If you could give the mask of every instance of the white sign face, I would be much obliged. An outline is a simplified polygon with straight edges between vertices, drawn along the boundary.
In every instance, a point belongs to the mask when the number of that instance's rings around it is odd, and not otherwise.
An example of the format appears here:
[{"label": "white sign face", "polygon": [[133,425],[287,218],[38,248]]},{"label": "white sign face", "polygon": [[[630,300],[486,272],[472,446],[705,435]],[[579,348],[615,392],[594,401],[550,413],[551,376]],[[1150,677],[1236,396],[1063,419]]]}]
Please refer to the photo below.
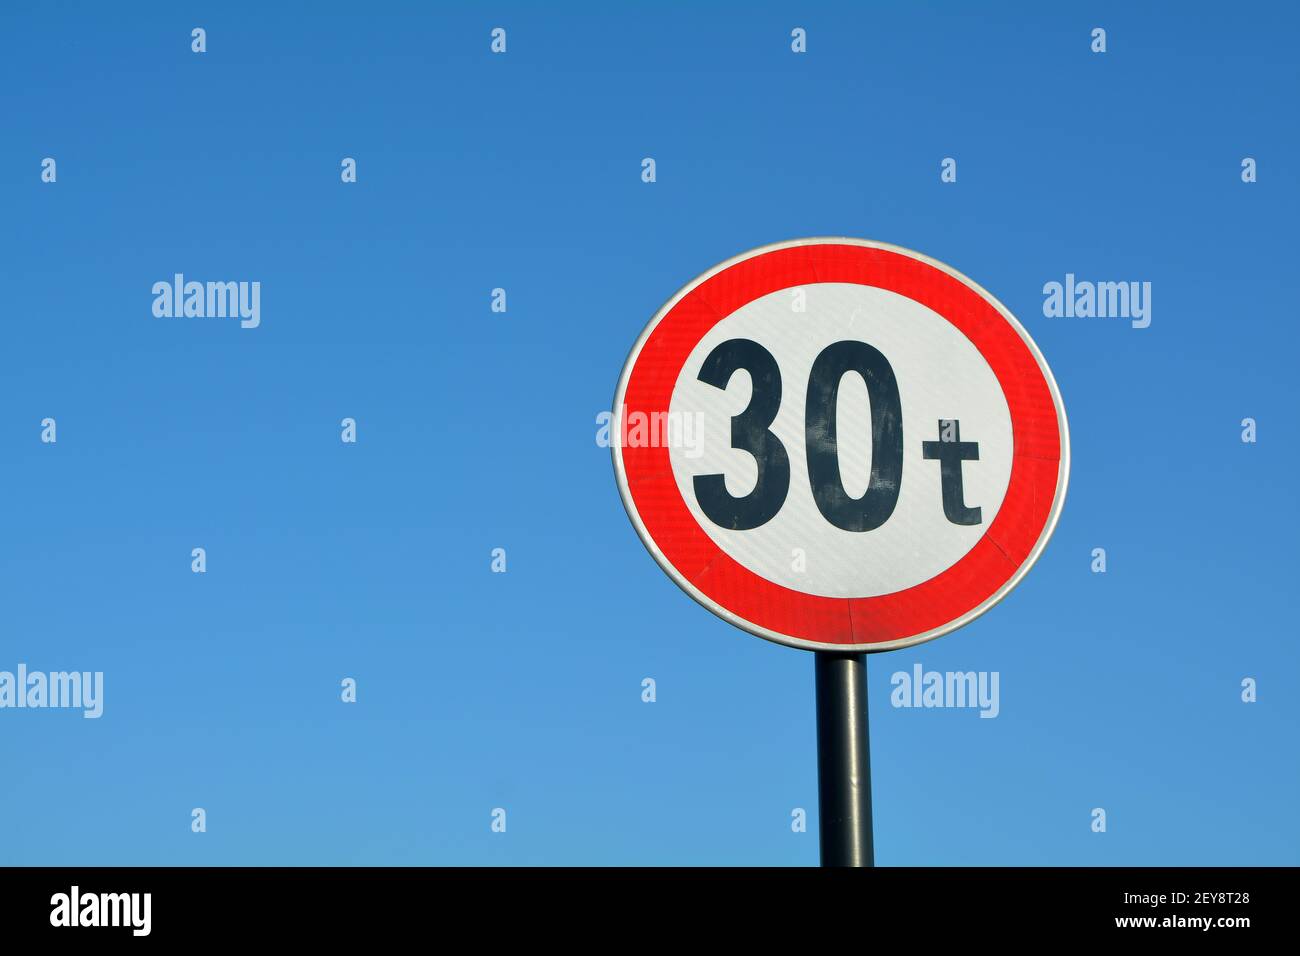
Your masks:
[{"label": "white sign face", "polygon": [[[941,421],[955,422],[949,437],[974,444],[978,457],[961,460],[953,472],[961,503],[996,515],[1010,480],[1013,446],[1010,412],[995,375],[975,347],[941,316],[913,300],[880,288],[844,283],[819,283],[792,290],[779,290],[747,304],[714,326],[691,352],[676,382],[670,408],[674,420],[696,422],[697,447],[669,446],[669,456],[682,498],[705,532],[727,554],[766,579],[789,588],[827,597],[868,597],[900,591],[938,575],[966,555],[985,532],[984,523],[955,524],[945,515],[941,459],[924,457],[925,440],[941,441]],[[869,533],[837,527],[820,514],[810,481],[805,446],[808,383],[818,356],[839,342],[868,342],[888,360],[897,381],[903,436],[901,478],[892,517]],[[724,391],[698,378],[706,357],[732,338],[757,342],[774,356],[782,385],[781,405],[769,428],[787,451],[791,479],[782,507],[762,526],[734,531],[708,518],[692,489],[695,476],[722,473],[729,495],[750,495],[757,479],[757,461],[749,451],[731,446],[731,423],[753,400],[753,383],[747,370],[736,371]],[[861,373],[851,369],[840,378],[835,407],[826,411],[836,424],[838,475],[848,498],[861,500],[869,486],[873,457],[871,397]],[[792,322],[795,301],[807,308],[801,322]],[[794,562],[795,549],[803,551],[803,561]]]},{"label": "white sign face", "polygon": [[946,266],[907,250],[859,239],[801,240],[753,251],[708,272],[679,292],[646,328],[625,367],[614,405],[614,463],[624,503],[645,544],[675,582],[716,614],[760,636],[806,649],[885,650],[935,638],[975,618],[1014,587],[1045,546],[1063,501],[1068,471],[1068,435],[1058,391],[1036,347],[1006,309],[979,287]]}]

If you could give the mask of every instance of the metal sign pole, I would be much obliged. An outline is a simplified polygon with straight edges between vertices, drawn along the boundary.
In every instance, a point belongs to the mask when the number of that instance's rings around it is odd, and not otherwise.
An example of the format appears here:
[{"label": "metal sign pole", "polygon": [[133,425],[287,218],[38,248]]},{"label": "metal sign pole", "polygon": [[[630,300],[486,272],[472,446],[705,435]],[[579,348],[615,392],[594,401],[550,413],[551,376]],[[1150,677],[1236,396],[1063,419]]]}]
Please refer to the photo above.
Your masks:
[{"label": "metal sign pole", "polygon": [[874,863],[872,824],[865,654],[815,652],[820,844],[822,866],[873,867]]}]

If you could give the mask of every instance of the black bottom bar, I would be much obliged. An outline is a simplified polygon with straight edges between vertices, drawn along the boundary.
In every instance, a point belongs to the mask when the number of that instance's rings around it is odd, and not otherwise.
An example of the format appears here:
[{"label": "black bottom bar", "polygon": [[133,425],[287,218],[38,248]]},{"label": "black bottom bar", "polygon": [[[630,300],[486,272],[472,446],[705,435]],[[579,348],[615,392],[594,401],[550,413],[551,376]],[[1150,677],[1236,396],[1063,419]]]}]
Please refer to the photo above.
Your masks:
[{"label": "black bottom bar", "polygon": [[[816,941],[820,914],[843,913],[859,917],[863,931],[888,926],[909,949],[930,950],[938,941],[956,940],[974,951],[996,942],[1131,937],[1138,946],[1182,947],[1196,939],[1206,940],[1219,952],[1234,952],[1234,945],[1294,936],[1294,869],[879,868],[875,869],[433,869],[66,868],[0,869],[0,920],[6,953],[96,952],[102,944],[134,943],[144,914],[122,894],[149,894],[147,934],[173,953],[189,944],[292,942],[297,953],[316,940],[331,954],[345,945],[423,939],[433,943],[464,941],[453,948],[495,953],[514,940],[533,949],[551,942],[610,941],[699,939],[711,932],[733,942],[744,939]],[[88,924],[86,898],[105,894],[117,897]],[[74,885],[79,903],[77,924],[72,926],[68,906]],[[105,913],[117,914],[117,925],[103,925]],[[34,938],[36,949],[19,945]]]}]

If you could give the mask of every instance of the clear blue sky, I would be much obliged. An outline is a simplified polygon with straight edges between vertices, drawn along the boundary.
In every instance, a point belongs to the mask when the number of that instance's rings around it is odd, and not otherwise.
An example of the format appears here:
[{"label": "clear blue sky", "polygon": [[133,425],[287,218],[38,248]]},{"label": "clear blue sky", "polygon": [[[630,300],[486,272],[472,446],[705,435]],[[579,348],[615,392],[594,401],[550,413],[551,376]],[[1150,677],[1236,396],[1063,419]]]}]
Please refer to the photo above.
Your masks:
[{"label": "clear blue sky", "polygon": [[[1231,15],[1211,4],[906,4],[332,5],[136,3],[4,7],[0,15],[0,207],[5,346],[0,352],[0,446],[5,456],[0,532],[0,668],[105,671],[105,714],[97,722],[70,711],[0,710],[0,864],[814,864],[817,859],[812,656],[734,631],[692,602],[656,568],[625,517],[595,421],[644,322],[689,278],[744,249],[802,235],[858,235],[921,250],[972,276],[1018,314],[1051,363],[1069,410],[1074,455],[1069,501],[1046,555],[1013,595],[973,625],[936,642],[869,660],[877,857],[881,864],[1294,864],[1300,861],[1297,674],[1296,156],[1296,7],[1264,3]],[[194,279],[261,281],[261,324],[153,317],[151,285],[179,271]],[[924,668],[1000,672],[1001,715],[889,707],[890,673]],[[1153,324],[1042,316],[1042,286],[1065,277],[1152,282]],[[505,56],[488,51],[494,26],[509,30]],[[339,702],[344,676],[358,679],[359,703]],[[208,573],[190,573],[191,548],[207,548]],[[58,444],[40,443],[42,418],[58,420]],[[942,158],[958,159],[958,183],[940,183]],[[508,573],[489,573],[492,548],[507,549]],[[358,183],[340,183],[341,158],[357,159]],[[359,442],[340,442],[341,418],[358,420]],[[794,807],[809,810],[809,833],[790,832]],[[1258,679],[1259,702],[1240,702],[1242,678]],[[808,30],[808,54],[790,52],[792,28]],[[507,288],[508,313],[489,311],[492,288]],[[492,808],[507,808],[507,833],[489,832]],[[208,833],[190,832],[191,808],[207,810]],[[1090,832],[1091,808],[1107,809],[1108,832]],[[1105,55],[1089,52],[1095,26],[1109,31]],[[190,52],[194,26],[207,29],[208,53]],[[1258,443],[1239,440],[1245,416],[1258,420]],[[1258,183],[1240,181],[1245,156],[1258,159]],[[57,159],[57,183],[40,182],[42,158]],[[1107,574],[1089,572],[1095,547],[1107,549]],[[642,678],[657,680],[658,702],[641,703]],[[657,159],[657,183],[640,182],[645,156]]]}]

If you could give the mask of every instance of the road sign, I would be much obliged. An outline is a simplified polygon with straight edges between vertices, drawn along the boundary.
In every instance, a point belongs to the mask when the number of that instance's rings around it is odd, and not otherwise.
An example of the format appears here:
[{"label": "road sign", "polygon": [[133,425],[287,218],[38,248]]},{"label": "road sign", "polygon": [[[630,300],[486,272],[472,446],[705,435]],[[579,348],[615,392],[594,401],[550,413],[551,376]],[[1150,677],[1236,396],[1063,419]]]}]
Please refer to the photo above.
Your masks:
[{"label": "road sign", "polygon": [[1066,492],[1069,456],[1067,423],[1059,391],[1039,350],[1007,308],[968,278],[936,260],[896,246],[857,239],[823,238],[790,241],[752,250],[708,270],[673,296],[643,330],[623,368],[612,412],[611,445],[620,495],[637,532],[657,562],[686,592],[717,615],[760,637],[798,648],[851,654],[907,647],[946,634],[983,614],[1016,586],[1042,552],[1055,526]]}]

